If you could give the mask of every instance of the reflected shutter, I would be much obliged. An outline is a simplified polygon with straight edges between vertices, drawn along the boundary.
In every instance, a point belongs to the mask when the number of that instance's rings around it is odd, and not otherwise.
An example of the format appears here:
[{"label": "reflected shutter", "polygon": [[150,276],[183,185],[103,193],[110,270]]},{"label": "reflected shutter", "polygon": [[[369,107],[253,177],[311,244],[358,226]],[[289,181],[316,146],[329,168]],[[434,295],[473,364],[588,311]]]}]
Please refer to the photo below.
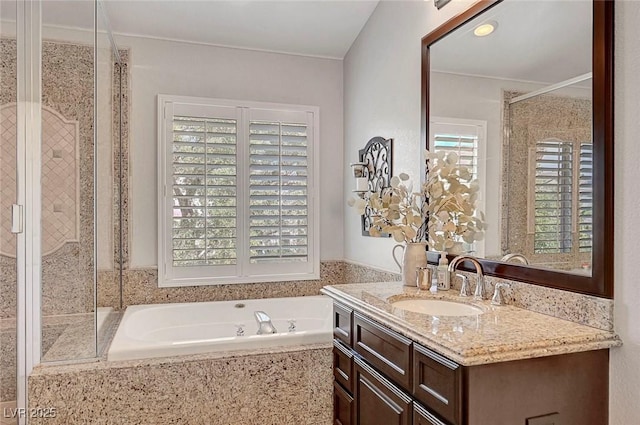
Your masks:
[{"label": "reflected shutter", "polygon": [[578,228],[579,252],[591,252],[592,248],[592,222],[593,200],[593,145],[590,143],[581,143],[580,148],[579,181],[578,182]]},{"label": "reflected shutter", "polygon": [[478,135],[460,135],[449,133],[436,133],[434,136],[434,151],[443,151],[447,154],[453,152],[457,154],[459,159],[457,163],[471,169],[474,180],[478,178]]},{"label": "reflected shutter", "polygon": [[534,253],[562,253],[571,252],[572,246],[572,208],[573,164],[573,143],[556,140],[547,140],[536,143],[534,203]]}]

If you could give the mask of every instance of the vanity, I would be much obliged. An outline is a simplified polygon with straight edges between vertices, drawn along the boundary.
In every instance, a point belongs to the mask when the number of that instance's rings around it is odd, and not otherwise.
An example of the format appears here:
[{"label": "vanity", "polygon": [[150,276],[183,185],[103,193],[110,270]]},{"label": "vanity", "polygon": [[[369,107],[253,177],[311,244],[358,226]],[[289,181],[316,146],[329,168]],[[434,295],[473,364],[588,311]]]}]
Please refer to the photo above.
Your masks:
[{"label": "vanity", "polygon": [[[399,282],[374,283],[326,286],[322,292],[334,299],[334,364],[334,424],[389,425],[427,424],[434,425],[555,425],[562,424],[601,425],[608,422],[608,349],[621,343],[613,333],[508,305],[492,306],[489,301],[477,301],[460,297],[453,291],[435,294],[404,286]],[[409,309],[420,310],[421,300],[460,303],[469,307],[450,316],[405,310],[409,299]]]}]

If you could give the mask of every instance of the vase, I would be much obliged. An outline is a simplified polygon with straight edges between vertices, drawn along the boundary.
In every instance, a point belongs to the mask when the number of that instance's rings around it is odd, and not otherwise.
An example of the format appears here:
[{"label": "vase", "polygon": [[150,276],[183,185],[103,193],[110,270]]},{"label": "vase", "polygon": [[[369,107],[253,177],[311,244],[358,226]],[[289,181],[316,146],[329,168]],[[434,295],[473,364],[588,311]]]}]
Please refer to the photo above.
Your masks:
[{"label": "vase", "polygon": [[[415,287],[416,285],[416,272],[418,267],[427,267],[426,242],[419,242],[417,243],[398,244],[393,247],[392,254],[394,260],[400,269],[402,276],[403,285]],[[401,247],[403,251],[402,262],[400,262],[396,256],[396,249]]]}]

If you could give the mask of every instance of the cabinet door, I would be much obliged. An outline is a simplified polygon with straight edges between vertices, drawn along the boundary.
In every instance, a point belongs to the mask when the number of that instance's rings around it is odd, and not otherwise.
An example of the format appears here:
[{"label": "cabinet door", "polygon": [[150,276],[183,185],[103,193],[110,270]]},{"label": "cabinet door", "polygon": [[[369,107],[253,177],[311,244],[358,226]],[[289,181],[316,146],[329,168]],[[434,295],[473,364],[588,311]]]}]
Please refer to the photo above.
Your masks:
[{"label": "cabinet door", "polygon": [[353,353],[341,343],[334,339],[333,358],[333,372],[335,380],[343,386],[349,393],[353,394],[354,389],[353,386]]},{"label": "cabinet door", "polygon": [[408,391],[411,391],[411,371],[412,341],[405,337],[379,324],[355,311],[354,316],[353,348],[356,352],[377,370]]},{"label": "cabinet door", "polygon": [[354,404],[354,400],[352,396],[348,394],[346,390],[341,387],[341,385],[334,381],[334,425],[349,425],[353,424]]},{"label": "cabinet door", "polygon": [[352,347],[352,324],[353,310],[340,304],[334,302],[333,314],[334,330],[333,329],[334,337],[349,347]]},{"label": "cabinet door", "polygon": [[414,363],[413,396],[431,411],[436,413],[453,425],[462,424],[462,367],[448,359],[418,344],[414,344]]},{"label": "cabinet door", "polygon": [[412,425],[412,398],[381,375],[376,372],[360,358],[354,358],[355,366],[355,423],[359,425]]}]

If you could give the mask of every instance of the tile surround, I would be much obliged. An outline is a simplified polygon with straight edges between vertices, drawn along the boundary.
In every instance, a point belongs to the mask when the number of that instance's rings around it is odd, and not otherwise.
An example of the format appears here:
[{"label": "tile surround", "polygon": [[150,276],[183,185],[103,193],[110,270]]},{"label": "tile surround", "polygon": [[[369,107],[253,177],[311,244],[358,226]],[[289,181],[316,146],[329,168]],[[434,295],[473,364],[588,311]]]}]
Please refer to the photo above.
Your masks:
[{"label": "tile surround", "polygon": [[247,354],[233,353],[213,355],[185,356],[145,361],[101,362],[37,368],[29,378],[29,407],[55,407],[57,416],[50,419],[36,419],[30,422],[35,425],[67,425],[93,423],[105,424],[159,424],[226,425],[231,424],[330,425],[332,421],[332,349],[329,344],[276,350],[262,350]]},{"label": "tile surround", "polygon": [[[614,331],[614,300],[587,295],[520,282],[507,280],[485,275],[485,280],[488,285],[487,292],[491,296],[497,283],[507,283],[508,287],[502,288],[505,304],[551,316],[608,331]],[[459,292],[462,281],[458,278],[453,278],[451,291]],[[472,288],[475,287],[475,273],[457,271],[459,273],[466,274],[469,278]]]},{"label": "tile surround", "polygon": [[[162,288],[158,287],[157,269],[127,269],[123,271],[123,308],[131,305],[181,302],[220,301],[247,299],[318,295],[323,286],[350,282],[385,281],[400,280],[400,274],[378,270],[368,267],[342,261],[322,261],[320,268],[320,279],[316,280],[243,284],[235,284],[187,287]],[[116,276],[107,271],[99,274],[102,283],[98,292],[98,306],[103,307],[119,308],[119,288]]]}]

